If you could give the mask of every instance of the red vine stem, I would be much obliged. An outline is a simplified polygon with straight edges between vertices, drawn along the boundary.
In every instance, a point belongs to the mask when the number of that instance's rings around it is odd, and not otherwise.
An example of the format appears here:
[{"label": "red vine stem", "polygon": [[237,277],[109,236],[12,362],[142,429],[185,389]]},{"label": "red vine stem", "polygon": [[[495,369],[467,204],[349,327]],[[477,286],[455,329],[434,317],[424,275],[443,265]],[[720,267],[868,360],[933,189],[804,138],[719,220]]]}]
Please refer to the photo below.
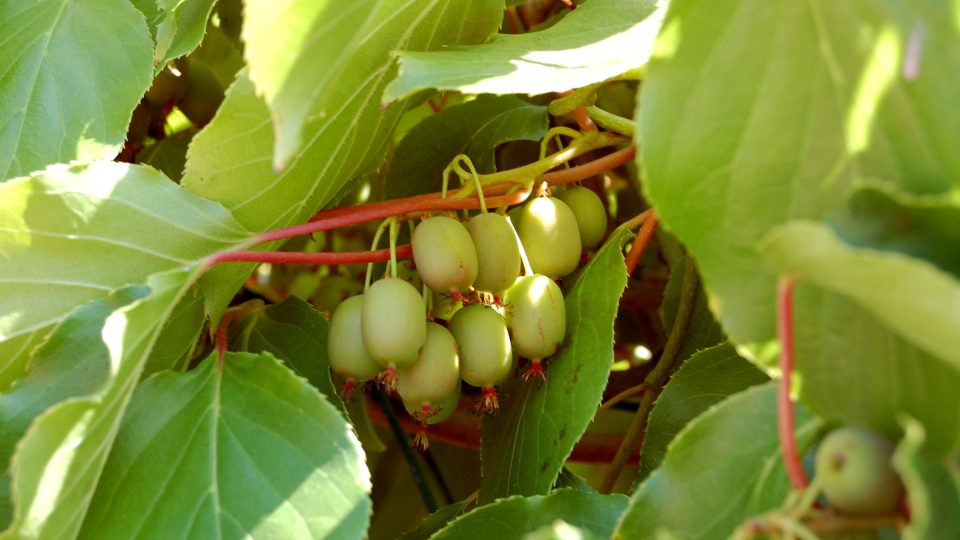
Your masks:
[{"label": "red vine stem", "polygon": [[780,358],[781,377],[779,387],[777,404],[778,430],[782,455],[789,478],[794,488],[798,490],[805,489],[810,483],[803,468],[796,443],[794,410],[790,395],[791,391],[791,380],[794,367],[793,304],[794,278],[786,275],[779,280],[777,305],[778,325],[778,335],[781,343]]},{"label": "red vine stem", "polygon": [[[390,248],[379,249],[380,250],[352,252],[316,252],[312,253],[298,252],[230,251],[218,253],[207,259],[210,265],[226,262],[255,262],[281,264],[312,264],[321,265],[344,264],[355,264],[375,262],[382,262],[390,260]],[[405,244],[396,247],[396,255],[398,259],[408,258],[412,253],[412,248],[410,244]]]},{"label": "red vine stem", "polygon": [[223,358],[228,346],[228,327],[234,321],[248,314],[265,307],[264,302],[257,300],[253,300],[245,303],[239,306],[227,310],[223,315],[216,329],[214,342],[218,357],[218,365],[222,367]]},{"label": "red vine stem", "polygon": [[[445,199],[439,193],[435,193],[328,210],[319,212],[307,223],[264,232],[256,237],[256,243],[260,243],[361,224],[393,216],[430,211],[476,209],[480,208],[480,198],[473,197],[457,199],[458,190]],[[542,180],[552,185],[567,183],[585,179],[630,161],[635,157],[635,148],[628,147],[583,165],[545,174]],[[512,194],[488,197],[486,201],[489,207],[518,204],[529,196],[530,191],[520,191]],[[505,193],[516,185],[508,182],[491,185],[483,190],[486,195],[496,195]]]},{"label": "red vine stem", "polygon": [[625,260],[628,276],[632,274],[658,226],[658,220],[655,213],[651,211],[644,221],[637,233],[634,241],[629,252],[628,252]]}]

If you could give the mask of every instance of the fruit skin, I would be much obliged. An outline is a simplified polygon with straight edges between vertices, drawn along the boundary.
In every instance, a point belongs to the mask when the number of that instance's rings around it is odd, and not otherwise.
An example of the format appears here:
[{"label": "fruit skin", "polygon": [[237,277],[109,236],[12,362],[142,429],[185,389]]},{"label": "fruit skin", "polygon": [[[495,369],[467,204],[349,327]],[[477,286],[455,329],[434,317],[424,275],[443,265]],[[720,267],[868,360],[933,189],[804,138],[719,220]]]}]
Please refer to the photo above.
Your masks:
[{"label": "fruit skin", "polygon": [[503,298],[509,314],[509,325],[511,329],[512,344],[516,353],[525,358],[540,359],[553,355],[564,339],[566,327],[564,298],[560,289],[554,281],[543,275],[519,277]]},{"label": "fruit skin", "polygon": [[816,474],[824,494],[834,508],[845,513],[860,515],[878,515],[895,511],[903,497],[903,487],[899,477],[890,463],[894,448],[891,442],[871,430],[861,427],[843,427],[830,432],[821,442],[816,454]]},{"label": "fruit skin", "polygon": [[473,304],[465,307],[456,312],[449,324],[449,328],[456,340],[460,350],[460,366],[461,378],[470,385],[478,387],[492,386],[504,381],[513,370],[514,364],[511,343],[506,324],[502,316],[492,307],[480,304]]},{"label": "fruit skin", "polygon": [[478,290],[499,294],[510,286],[519,274],[521,262],[520,254],[513,228],[504,216],[493,213],[483,213],[472,218],[466,225],[475,246],[478,259],[478,272],[473,286]]},{"label": "fruit skin", "polygon": [[397,372],[397,392],[405,402],[418,403],[432,403],[440,400],[454,391],[460,384],[459,360],[457,345],[453,335],[444,327],[435,323],[428,323],[426,339],[417,362]]},{"label": "fruit skin", "polygon": [[356,295],[345,300],[338,305],[331,318],[330,322],[327,346],[328,350],[328,359],[331,369],[342,376],[359,382],[369,380],[376,376],[383,368],[368,354],[361,335],[361,321],[363,302],[363,295]]},{"label": "fruit skin", "polygon": [[447,419],[455,413],[459,404],[461,393],[461,387],[458,383],[451,393],[431,402],[429,406],[430,411],[430,415],[425,415],[424,407],[422,402],[411,402],[403,399],[404,407],[409,414],[416,419],[429,425],[438,423]]},{"label": "fruit skin", "polygon": [[607,213],[600,198],[590,189],[583,187],[576,187],[566,191],[560,198],[569,206],[576,219],[583,249],[591,249],[600,244],[606,234],[607,226]]},{"label": "fruit skin", "polygon": [[554,279],[563,277],[575,270],[580,262],[581,248],[580,234],[575,216],[565,203],[553,197],[540,197],[528,203],[523,212],[518,232],[534,273],[541,274]]},{"label": "fruit skin", "polygon": [[398,368],[403,368],[416,362],[426,338],[426,318],[425,305],[419,291],[407,282],[398,278],[384,278],[372,284],[363,295],[362,319],[361,330],[363,341],[370,356],[383,367],[394,365]]},{"label": "fruit skin", "polygon": [[423,282],[434,291],[445,293],[452,291],[465,291],[472,286],[477,276],[478,268],[477,252],[474,246],[472,238],[464,225],[455,219],[444,216],[437,216],[426,220],[417,225],[411,240],[413,254],[417,269]]}]

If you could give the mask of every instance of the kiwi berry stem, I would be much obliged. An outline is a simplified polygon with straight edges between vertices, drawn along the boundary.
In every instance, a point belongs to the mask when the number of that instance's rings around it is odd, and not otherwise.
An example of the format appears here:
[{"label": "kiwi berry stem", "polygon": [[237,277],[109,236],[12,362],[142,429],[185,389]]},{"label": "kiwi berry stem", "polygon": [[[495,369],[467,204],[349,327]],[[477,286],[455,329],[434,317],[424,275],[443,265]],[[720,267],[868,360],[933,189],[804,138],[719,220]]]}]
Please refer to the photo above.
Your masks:
[{"label": "kiwi berry stem", "polygon": [[792,276],[782,276],[778,284],[777,307],[777,328],[781,346],[779,358],[781,374],[779,383],[777,404],[778,430],[782,455],[789,479],[795,489],[805,489],[810,483],[803,468],[795,437],[795,421],[793,403],[791,399],[791,381],[794,365],[793,320],[793,295],[795,280]]},{"label": "kiwi berry stem", "polygon": [[399,234],[399,225],[396,217],[389,218],[390,225],[389,240],[390,258],[392,273],[392,277],[398,277],[398,268],[396,252],[396,245]]},{"label": "kiwi berry stem", "polygon": [[531,276],[534,275],[531,265],[517,231],[509,216],[505,217],[514,235],[520,255],[525,275]]},{"label": "kiwi berry stem", "polygon": [[[390,224],[390,219],[386,219],[378,226],[371,244],[371,251],[375,251],[379,243],[381,237],[386,228]],[[371,279],[373,266],[373,261],[369,262],[367,267],[364,287],[364,291],[368,290],[371,283]],[[389,249],[388,252],[392,259],[395,255],[395,249]]]}]

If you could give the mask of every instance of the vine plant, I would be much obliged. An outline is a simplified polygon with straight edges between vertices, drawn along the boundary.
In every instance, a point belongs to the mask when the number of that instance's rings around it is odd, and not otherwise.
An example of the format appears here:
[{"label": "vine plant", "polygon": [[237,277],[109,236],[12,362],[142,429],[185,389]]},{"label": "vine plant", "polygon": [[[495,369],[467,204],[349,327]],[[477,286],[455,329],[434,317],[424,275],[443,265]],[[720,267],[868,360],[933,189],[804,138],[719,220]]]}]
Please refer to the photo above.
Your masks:
[{"label": "vine plant", "polygon": [[346,3],[251,0],[116,1],[4,0],[0,13],[0,298],[0,538],[639,538],[960,538],[960,233],[960,108],[951,75],[960,73],[960,3],[950,1],[630,0],[358,0]]}]

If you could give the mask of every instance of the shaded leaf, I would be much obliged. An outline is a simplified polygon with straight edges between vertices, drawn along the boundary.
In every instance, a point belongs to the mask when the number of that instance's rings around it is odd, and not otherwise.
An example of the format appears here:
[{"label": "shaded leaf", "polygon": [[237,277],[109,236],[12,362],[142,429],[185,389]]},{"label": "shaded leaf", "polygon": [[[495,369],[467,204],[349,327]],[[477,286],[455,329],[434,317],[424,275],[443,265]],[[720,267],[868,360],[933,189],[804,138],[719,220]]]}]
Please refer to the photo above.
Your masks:
[{"label": "shaded leaf", "polygon": [[482,45],[451,47],[443,51],[425,52],[406,50],[399,53],[400,68],[398,77],[384,91],[383,102],[390,102],[424,89],[454,90],[470,94],[490,93],[494,94],[525,93],[530,95],[564,91],[597,83],[644,65],[649,58],[663,16],[654,0],[589,0],[550,27],[540,31],[522,34],[498,34]]},{"label": "shaded leaf", "polygon": [[370,481],[359,443],[342,417],[311,385],[291,372],[269,354],[227,353],[220,369],[214,353],[190,373],[160,373],[142,384],[132,399],[90,509],[81,538],[104,538],[128,536],[228,538],[363,538],[370,515]]},{"label": "shaded leaf", "polygon": [[904,423],[905,436],[900,442],[893,458],[894,465],[904,482],[910,509],[910,522],[903,531],[903,537],[908,540],[932,538],[960,538],[960,476],[955,465],[924,455],[923,446],[925,435],[923,425],[909,418]]},{"label": "shaded leaf", "polygon": [[825,289],[839,294],[855,302],[911,343],[949,362],[956,368],[960,367],[960,283],[957,279],[925,261],[896,253],[854,248],[844,244],[825,224],[802,221],[794,221],[773,229],[759,245],[759,252],[782,273],[792,275],[804,282],[814,283]]},{"label": "shaded leaf", "polygon": [[952,197],[920,196],[893,192],[882,187],[867,184],[852,195],[847,204],[829,216],[829,223],[841,240],[853,246],[895,252],[929,261],[944,271],[960,279],[960,250],[954,249],[960,242],[960,206]]},{"label": "shaded leaf", "polygon": [[0,78],[0,156],[0,180],[23,175],[52,163],[92,159],[111,159],[121,150],[132,111],[152,81],[151,42],[143,14],[127,2],[104,0],[81,0],[69,2],[54,0],[31,1],[3,0],[0,4],[0,35],[5,36],[0,58],[4,71]]},{"label": "shaded leaf", "polygon": [[507,540],[523,538],[527,534],[561,520],[601,537],[609,537],[619,517],[626,507],[628,500],[624,495],[612,495],[590,494],[570,488],[556,491],[547,496],[509,497],[478,508],[458,518],[431,538],[438,540],[447,539],[467,540],[472,539],[485,540],[492,538]]},{"label": "shaded leaf", "polygon": [[446,506],[437,510],[426,517],[418,528],[401,536],[399,540],[427,540],[444,527],[451,521],[461,514],[466,502],[460,501]]},{"label": "shaded leaf", "polygon": [[9,387],[26,372],[32,352],[44,339],[50,331],[50,327],[44,327],[29,333],[24,333],[12,338],[0,342],[0,391],[4,391]]},{"label": "shaded leaf", "polygon": [[622,230],[615,233],[590,261],[566,297],[567,335],[562,347],[547,364],[545,384],[530,383],[515,379],[503,385],[500,391],[504,395],[498,415],[485,417],[482,422],[481,483],[479,498],[481,504],[510,495],[531,495],[548,493],[575,444],[591,422],[602,397],[613,361],[613,325],[627,277],[621,249],[630,234]]},{"label": "shaded leaf", "polygon": [[660,465],[672,440],[688,424],[709,408],[736,393],[769,380],[767,376],[748,361],[740,357],[728,342],[701,351],[690,357],[672,376],[655,403],[650,415],[641,450],[641,477],[645,477]]},{"label": "shaded leaf", "polygon": [[94,162],[85,164],[57,165],[32,175],[0,184],[0,314],[0,341],[43,329],[59,321],[77,306],[103,296],[124,285],[142,283],[149,274],[193,264],[206,256],[242,241],[250,236],[223,207],[185,192],[165,177],[149,167],[109,162]]},{"label": "shaded leaf", "polygon": [[168,61],[185,55],[194,50],[202,41],[209,17],[216,0],[158,0],[159,17],[155,32],[156,45],[154,53],[154,63],[160,67]]},{"label": "shaded leaf", "polygon": [[29,373],[17,382],[14,387],[0,396],[0,471],[4,471],[0,479],[0,529],[7,527],[12,517],[12,503],[10,489],[10,461],[18,443],[36,418],[50,407],[67,399],[94,393],[110,377],[110,363],[109,352],[100,335],[106,320],[115,310],[147,294],[144,286],[132,286],[112,293],[104,298],[79,307],[59,323],[44,342],[32,355]]},{"label": "shaded leaf", "polygon": [[14,511],[13,521],[0,538],[46,538],[52,536],[75,537],[80,529],[92,495],[112,445],[123,414],[147,357],[155,344],[163,323],[196,278],[196,272],[178,270],[150,276],[150,295],[113,313],[107,318],[102,331],[103,340],[109,352],[109,373],[106,382],[93,394],[64,401],[38,416],[17,446],[12,465]]},{"label": "shaded leaf", "polygon": [[[677,354],[676,366],[699,351],[717,345],[725,340],[723,332],[710,310],[707,295],[703,288],[702,283],[698,283],[698,290],[692,313],[684,334],[683,342]],[[680,301],[687,264],[675,264],[670,273],[670,277],[664,292],[661,308],[665,332],[669,334],[676,316]]]},{"label": "shaded leaf", "polygon": [[[902,191],[933,194],[950,189],[952,179],[960,178],[960,155],[955,150],[960,137],[960,115],[954,86],[947,87],[942,75],[960,70],[960,47],[949,2],[909,2],[915,11],[880,0],[796,3],[789,0],[713,1],[674,0],[671,4],[642,88],[638,118],[646,190],[664,223],[696,256],[714,307],[728,335],[739,345],[763,345],[774,337],[775,273],[760,260],[754,245],[770,228],[795,218],[819,219],[844,200],[856,178],[882,177]],[[906,45],[916,25],[925,29],[920,75],[909,81],[902,74]],[[772,347],[754,354],[775,352]]]},{"label": "shaded leaf", "polygon": [[266,351],[281,360],[298,375],[304,378],[325,395],[328,401],[336,405],[345,416],[347,412],[339,395],[331,379],[327,351],[328,322],[321,313],[299,298],[291,296],[279,304],[268,306],[262,314],[251,315],[256,318],[248,332],[244,350],[255,353]]},{"label": "shaded leaf", "polygon": [[[466,153],[480,173],[495,172],[494,151],[500,144],[515,140],[539,140],[546,132],[548,124],[546,107],[531,104],[513,96],[494,97],[482,96],[477,99],[463,104],[451,106],[426,118],[411,129],[400,142],[388,167],[385,191],[385,198],[396,198],[440,190],[442,186],[442,172],[454,157]],[[457,186],[455,175],[450,186]]]},{"label": "shaded leaf", "polygon": [[[632,496],[630,505],[618,526],[615,538],[655,538],[661,528],[680,538],[726,538],[745,518],[781,506],[790,488],[781,459],[776,420],[776,385],[768,384],[748,389],[714,405],[680,432],[670,445],[662,465],[643,482]],[[821,424],[801,406],[795,409],[798,443],[802,449],[811,442]]]},{"label": "shaded leaf", "polygon": [[148,146],[137,156],[137,161],[154,167],[176,182],[180,181],[185,166],[187,149],[197,130],[190,128],[159,140]]}]

